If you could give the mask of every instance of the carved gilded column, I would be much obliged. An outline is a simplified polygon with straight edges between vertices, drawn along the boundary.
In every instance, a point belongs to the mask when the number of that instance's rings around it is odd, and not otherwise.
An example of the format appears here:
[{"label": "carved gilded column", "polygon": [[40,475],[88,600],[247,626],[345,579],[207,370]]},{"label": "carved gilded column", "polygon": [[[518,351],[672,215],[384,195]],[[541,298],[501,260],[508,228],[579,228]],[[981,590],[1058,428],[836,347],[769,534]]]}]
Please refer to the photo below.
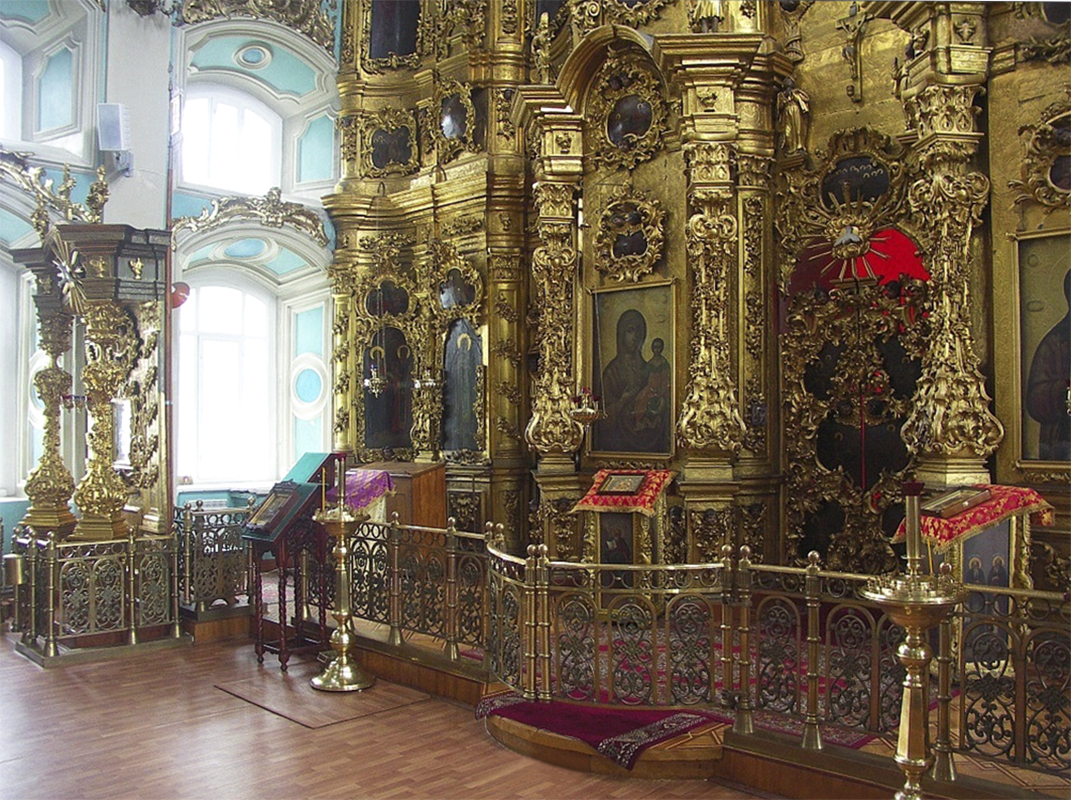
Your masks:
[{"label": "carved gilded column", "polygon": [[690,201],[694,211],[687,222],[687,250],[693,278],[691,288],[692,327],[689,378],[676,431],[678,444],[690,452],[689,477],[695,476],[694,461],[702,474],[712,477],[729,477],[728,467],[743,442],[745,428],[737,407],[735,389],[731,373],[729,334],[730,317],[728,275],[735,272],[738,224],[733,212],[733,195],[728,183],[730,146],[718,143],[691,143],[687,147],[691,183]]},{"label": "carved gilded column", "polygon": [[88,301],[84,314],[86,325],[86,364],[81,373],[87,397],[87,409],[92,418],[92,427],[87,437],[90,449],[86,473],[74,493],[74,499],[82,514],[72,538],[83,539],[112,539],[126,536],[129,528],[121,513],[127,493],[125,486],[113,468],[115,433],[115,422],[112,404],[125,382],[137,353],[137,339],[134,322],[128,313],[113,301]]},{"label": "carved gilded column", "polygon": [[531,414],[524,436],[531,447],[541,454],[540,472],[573,472],[572,455],[581,445],[584,428],[570,416],[576,385],[573,354],[573,329],[577,259],[575,236],[574,183],[542,181],[536,189],[538,216],[537,226],[541,245],[533,255],[532,273],[536,297],[535,307],[538,314],[536,340],[539,356],[539,366],[533,393]]},{"label": "carved gilded column", "polygon": [[334,317],[332,324],[333,421],[332,447],[335,452],[353,453],[353,445],[350,435],[350,409],[354,401],[351,394],[355,387],[352,380],[351,349],[349,337],[350,309],[352,297],[349,278],[340,270],[332,269]]},{"label": "carved gilded column", "polygon": [[988,200],[990,185],[987,176],[970,168],[980,135],[974,131],[976,85],[931,85],[922,89],[907,100],[909,117],[915,119],[919,138],[919,177],[910,187],[908,197],[914,217],[927,233],[931,279],[934,288],[931,312],[932,335],[928,351],[923,356],[923,373],[918,383],[913,408],[902,432],[909,448],[921,461],[916,477],[930,483],[950,485],[988,481],[989,476],[984,463],[1003,438],[1003,426],[989,410],[990,401],[978,365],[971,326],[970,278],[973,234]]},{"label": "carved gilded column", "polygon": [[31,505],[21,523],[35,527],[38,532],[55,531],[57,538],[65,538],[74,530],[76,520],[69,508],[69,501],[74,491],[74,481],[60,454],[60,419],[62,398],[70,393],[72,376],[58,366],[58,358],[70,348],[72,317],[59,303],[54,296],[43,291],[34,298],[38,308],[40,346],[49,355],[49,366],[35,374],[34,385],[43,404],[45,421],[42,454],[24,489]]}]

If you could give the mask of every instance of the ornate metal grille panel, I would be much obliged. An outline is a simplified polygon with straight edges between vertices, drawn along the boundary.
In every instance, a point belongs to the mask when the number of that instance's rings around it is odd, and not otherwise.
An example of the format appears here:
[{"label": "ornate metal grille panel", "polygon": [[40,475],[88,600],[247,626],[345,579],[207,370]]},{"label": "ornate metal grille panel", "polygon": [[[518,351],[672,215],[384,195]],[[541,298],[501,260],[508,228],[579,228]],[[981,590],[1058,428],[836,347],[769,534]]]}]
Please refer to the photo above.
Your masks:
[{"label": "ornate metal grille panel", "polygon": [[800,690],[800,674],[805,671],[802,649],[803,625],[799,608],[796,603],[784,597],[773,596],[760,599],[757,610],[757,707],[769,710],[793,714],[799,711]]},{"label": "ornate metal grille panel", "polygon": [[381,623],[389,623],[389,551],[388,542],[390,530],[389,526],[375,523],[362,523],[351,540],[351,609],[354,617]]}]

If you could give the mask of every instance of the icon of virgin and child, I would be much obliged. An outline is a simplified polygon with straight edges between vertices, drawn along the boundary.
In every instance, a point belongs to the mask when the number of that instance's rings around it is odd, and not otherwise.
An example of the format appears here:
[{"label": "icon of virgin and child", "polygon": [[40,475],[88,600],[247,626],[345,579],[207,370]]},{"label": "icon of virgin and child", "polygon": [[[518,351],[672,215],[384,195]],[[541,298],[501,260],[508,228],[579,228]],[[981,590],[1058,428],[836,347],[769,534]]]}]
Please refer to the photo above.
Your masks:
[{"label": "icon of virgin and child", "polygon": [[598,450],[621,452],[662,453],[670,451],[672,379],[670,364],[664,353],[666,344],[662,338],[653,338],[650,343],[650,358],[644,357],[644,347],[647,340],[647,322],[642,312],[633,307],[621,313],[616,326],[616,354],[601,372],[601,392],[603,400],[604,418],[596,422],[594,447]]}]

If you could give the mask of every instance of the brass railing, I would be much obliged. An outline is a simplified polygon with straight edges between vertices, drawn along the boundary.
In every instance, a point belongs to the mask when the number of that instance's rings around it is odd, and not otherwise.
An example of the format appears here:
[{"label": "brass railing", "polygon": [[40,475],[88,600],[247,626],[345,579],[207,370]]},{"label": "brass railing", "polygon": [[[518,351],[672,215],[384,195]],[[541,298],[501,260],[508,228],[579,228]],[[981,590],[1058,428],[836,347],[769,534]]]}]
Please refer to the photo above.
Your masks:
[{"label": "brass railing", "polygon": [[16,529],[12,550],[17,562],[13,630],[21,635],[19,647],[48,659],[58,656],[61,645],[87,646],[98,643],[113,644],[116,633],[123,644],[137,644],[142,631],[152,628],[176,639],[181,635],[178,619],[177,560],[173,536],[130,535],[123,539],[96,541],[58,541],[51,532],[41,537],[28,528]]},{"label": "brass railing", "polygon": [[176,534],[179,557],[180,603],[198,613],[206,612],[215,603],[221,600],[232,606],[249,591],[250,562],[247,544],[242,539],[243,525],[249,517],[257,499],[252,496],[245,508],[205,508],[201,499],[192,504],[187,502],[181,510],[176,510],[174,529]]}]

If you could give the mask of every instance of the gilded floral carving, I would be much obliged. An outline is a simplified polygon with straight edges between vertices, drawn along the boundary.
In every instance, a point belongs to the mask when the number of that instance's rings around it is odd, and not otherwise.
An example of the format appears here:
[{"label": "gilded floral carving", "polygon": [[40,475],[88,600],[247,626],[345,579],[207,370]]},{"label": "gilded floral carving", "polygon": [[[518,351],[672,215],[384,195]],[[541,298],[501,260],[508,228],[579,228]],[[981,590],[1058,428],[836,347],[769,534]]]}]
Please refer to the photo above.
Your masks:
[{"label": "gilded floral carving", "polygon": [[665,215],[660,202],[643,192],[622,188],[609,201],[599,219],[595,237],[595,268],[617,281],[637,281],[645,275],[651,273],[662,256],[665,236],[664,225]]},{"label": "gilded floral carving", "polygon": [[631,170],[638,164],[651,159],[662,147],[666,128],[667,110],[660,77],[642,55],[630,52],[623,55],[612,56],[605,61],[597,74],[586,114],[587,152],[593,153],[596,164]]}]

